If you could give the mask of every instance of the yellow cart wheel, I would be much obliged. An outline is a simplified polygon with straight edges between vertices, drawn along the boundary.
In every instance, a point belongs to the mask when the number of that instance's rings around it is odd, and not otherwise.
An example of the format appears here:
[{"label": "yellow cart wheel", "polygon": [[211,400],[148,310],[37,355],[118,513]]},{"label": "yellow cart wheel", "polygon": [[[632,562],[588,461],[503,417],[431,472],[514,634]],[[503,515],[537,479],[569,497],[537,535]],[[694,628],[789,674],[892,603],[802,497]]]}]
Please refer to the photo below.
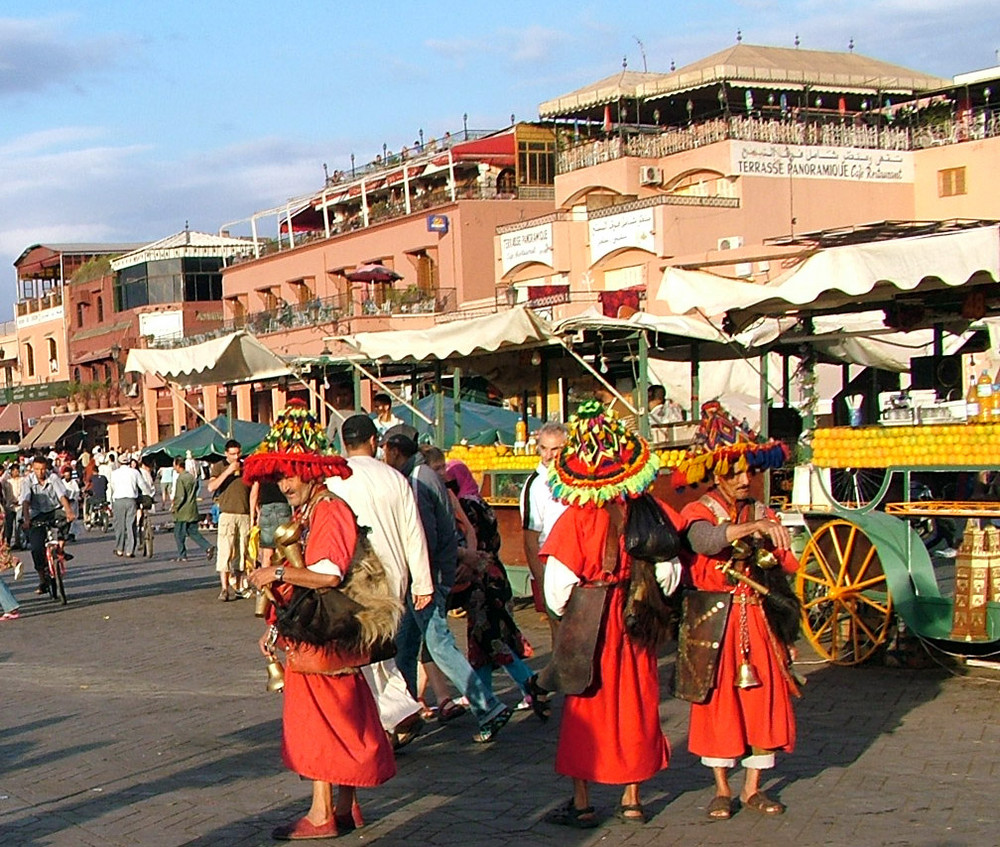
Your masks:
[{"label": "yellow cart wheel", "polygon": [[803,605],[803,632],[815,650],[828,661],[840,665],[857,665],[868,659],[889,637],[893,619],[892,603],[881,562],[874,545],[862,529],[847,520],[835,519],[824,524],[814,533],[804,549],[795,582],[796,592]]}]

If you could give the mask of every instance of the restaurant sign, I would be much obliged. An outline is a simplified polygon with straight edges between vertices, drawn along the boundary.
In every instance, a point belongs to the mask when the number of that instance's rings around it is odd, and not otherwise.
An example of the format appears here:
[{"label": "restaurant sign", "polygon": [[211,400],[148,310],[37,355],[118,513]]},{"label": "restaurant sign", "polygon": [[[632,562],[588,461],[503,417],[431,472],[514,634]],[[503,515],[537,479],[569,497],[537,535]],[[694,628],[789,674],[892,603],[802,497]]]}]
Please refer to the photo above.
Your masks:
[{"label": "restaurant sign", "polygon": [[525,228],[502,234],[500,240],[502,275],[516,267],[529,262],[540,263],[552,267],[553,257],[553,225],[549,223]]},{"label": "restaurant sign", "polygon": [[59,321],[61,324],[64,320],[64,306],[60,305],[59,306],[25,314],[16,317],[16,328],[20,330],[33,326],[51,321]]},{"label": "restaurant sign", "polygon": [[591,265],[614,251],[625,248],[635,248],[655,253],[654,232],[654,213],[651,207],[589,219]]},{"label": "restaurant sign", "polygon": [[792,145],[755,142],[733,141],[731,145],[731,173],[743,176],[837,180],[860,182],[914,183],[914,165],[913,154],[907,151],[868,149],[844,147]]}]

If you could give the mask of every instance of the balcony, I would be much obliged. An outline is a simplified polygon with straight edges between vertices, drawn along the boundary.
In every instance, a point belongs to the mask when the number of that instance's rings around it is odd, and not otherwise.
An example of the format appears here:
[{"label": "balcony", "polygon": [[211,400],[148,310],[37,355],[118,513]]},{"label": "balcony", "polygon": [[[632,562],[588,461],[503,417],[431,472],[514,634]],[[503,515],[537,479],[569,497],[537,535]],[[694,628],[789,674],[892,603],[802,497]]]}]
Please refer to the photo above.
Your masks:
[{"label": "balcony", "polygon": [[61,289],[52,291],[39,297],[19,301],[16,305],[16,316],[21,317],[51,309],[61,306],[63,302],[62,293]]},{"label": "balcony", "polygon": [[[499,189],[495,186],[484,187],[477,184],[456,187],[455,198],[453,202],[450,188],[439,186],[410,197],[410,211],[407,212],[404,200],[376,199],[373,193],[368,210],[368,227],[418,214],[424,214],[456,202],[471,200],[488,200],[509,201],[513,200],[554,202],[554,187],[545,185],[512,186],[507,190]],[[327,239],[325,228],[307,231],[295,231],[294,236],[294,247],[289,246],[285,238],[261,240],[260,245],[261,258]],[[329,237],[333,238],[366,228],[360,205],[351,208],[349,213],[336,219],[331,215]],[[236,257],[229,261],[229,267],[253,260],[257,257],[252,256]]]},{"label": "balcony", "polygon": [[215,329],[189,336],[180,333],[146,338],[149,348],[170,349],[192,345],[242,330],[257,336],[265,336],[310,327],[320,327],[331,333],[339,331],[336,324],[343,319],[369,317],[388,317],[410,315],[436,315],[446,312],[454,312],[457,304],[457,293],[455,289],[441,289],[426,291],[413,287],[398,290],[387,286],[369,285],[367,293],[363,287],[355,291],[353,300],[339,296],[312,300],[304,304],[285,303],[277,308],[250,313],[240,318],[228,320]]},{"label": "balcony", "polygon": [[721,141],[734,140],[794,145],[825,146],[906,151],[1000,136],[1000,111],[983,109],[962,120],[948,117],[920,122],[919,112],[911,124],[900,125],[904,119],[901,115],[894,125],[855,123],[849,118],[798,121],[734,116],[717,118],[681,128],[670,128],[658,133],[645,132],[576,142],[558,152],[556,161],[557,173],[565,173],[628,157],[658,159]]}]

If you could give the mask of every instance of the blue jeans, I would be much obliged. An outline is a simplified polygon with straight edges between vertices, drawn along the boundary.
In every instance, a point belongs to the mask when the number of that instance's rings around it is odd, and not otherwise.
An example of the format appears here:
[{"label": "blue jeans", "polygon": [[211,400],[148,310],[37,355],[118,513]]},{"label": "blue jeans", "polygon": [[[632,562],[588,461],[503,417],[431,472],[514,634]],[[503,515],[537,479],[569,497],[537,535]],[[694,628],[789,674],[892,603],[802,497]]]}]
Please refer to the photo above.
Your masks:
[{"label": "blue jeans", "polygon": [[[523,694],[528,694],[527,682],[534,672],[518,656],[512,662],[501,667],[521,689]],[[487,689],[492,693],[492,678],[494,669],[491,665],[487,664],[476,669],[476,673]]]},{"label": "blue jeans", "polygon": [[445,606],[446,592],[437,586],[431,604],[419,611],[414,610],[411,597],[407,596],[407,607],[396,638],[397,650],[396,662],[413,697],[417,698],[417,662],[422,639],[425,643],[433,661],[458,690],[469,699],[471,708],[481,726],[495,717],[506,708],[483,683],[457,645],[447,622]]},{"label": "blue jeans", "polygon": [[14,611],[19,608],[19,604],[11,591],[1,577],[0,579],[0,605],[5,613]]},{"label": "blue jeans", "polygon": [[210,543],[200,534],[198,521],[185,521],[175,520],[174,527],[174,534],[178,557],[182,558],[186,557],[186,539],[189,538],[204,551],[208,551],[211,547]]}]

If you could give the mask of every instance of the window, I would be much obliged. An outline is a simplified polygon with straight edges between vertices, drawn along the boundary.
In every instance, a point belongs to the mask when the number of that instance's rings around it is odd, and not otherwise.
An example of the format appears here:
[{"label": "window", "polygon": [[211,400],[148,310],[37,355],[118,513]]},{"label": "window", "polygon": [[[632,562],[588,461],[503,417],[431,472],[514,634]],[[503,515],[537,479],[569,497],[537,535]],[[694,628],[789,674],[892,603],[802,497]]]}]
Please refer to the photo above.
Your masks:
[{"label": "window", "polygon": [[34,353],[32,344],[26,342],[25,347],[25,357],[24,361],[25,365],[26,376],[34,376],[35,372]]},{"label": "window", "polygon": [[82,328],[84,324],[85,304],[81,302],[76,304],[76,322],[78,328]]},{"label": "window", "polygon": [[944,197],[962,195],[966,195],[966,167],[961,167],[939,170],[938,174],[939,196]]},{"label": "window", "polygon": [[555,172],[555,143],[550,141],[518,141],[518,162],[519,180],[521,185],[553,185]]},{"label": "window", "polygon": [[104,310],[103,297],[98,296],[96,301],[97,311],[97,319],[98,323],[102,323],[104,320]]},{"label": "window", "polygon": [[50,371],[54,373],[58,371],[59,367],[58,354],[58,349],[55,339],[50,337],[46,339],[47,343],[48,357],[50,365]]}]

